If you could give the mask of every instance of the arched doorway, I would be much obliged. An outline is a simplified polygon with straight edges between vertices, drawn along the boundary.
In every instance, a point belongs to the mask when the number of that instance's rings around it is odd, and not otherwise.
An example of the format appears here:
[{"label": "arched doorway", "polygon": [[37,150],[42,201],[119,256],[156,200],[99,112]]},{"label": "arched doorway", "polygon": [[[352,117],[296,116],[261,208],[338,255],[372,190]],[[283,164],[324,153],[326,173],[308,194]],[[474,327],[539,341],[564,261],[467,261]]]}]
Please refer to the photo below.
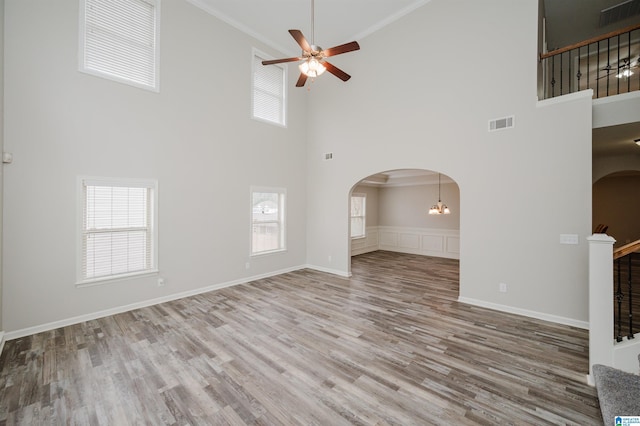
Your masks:
[{"label": "arched doorway", "polygon": [[599,224],[607,227],[606,233],[616,239],[615,247],[618,247],[640,239],[640,195],[640,171],[632,170],[626,170],[608,174],[594,182],[592,188],[592,224],[594,230]]},{"label": "arched doorway", "polygon": [[[393,252],[460,260],[460,191],[456,182],[448,176],[436,171],[420,169],[400,169],[380,172],[366,177],[355,183],[349,191],[349,252],[351,257],[380,250]],[[439,201],[443,211],[445,205],[448,209],[448,214],[429,214],[431,207],[438,206]]]}]

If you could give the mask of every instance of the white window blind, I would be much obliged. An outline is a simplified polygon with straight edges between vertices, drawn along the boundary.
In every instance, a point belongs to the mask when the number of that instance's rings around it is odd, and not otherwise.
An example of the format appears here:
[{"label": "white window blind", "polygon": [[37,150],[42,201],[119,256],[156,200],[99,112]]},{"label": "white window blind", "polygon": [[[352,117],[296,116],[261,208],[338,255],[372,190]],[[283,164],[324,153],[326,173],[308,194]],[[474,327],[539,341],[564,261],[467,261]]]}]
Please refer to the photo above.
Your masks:
[{"label": "white window blind", "polygon": [[155,248],[156,240],[154,223],[155,197],[155,182],[123,182],[82,179],[82,196],[83,210],[82,215],[80,283],[150,272],[156,269]]},{"label": "white window blind", "polygon": [[259,119],[278,124],[283,126],[286,125],[285,108],[286,69],[280,65],[272,65],[264,66],[261,62],[266,58],[254,53],[253,60],[253,117]]},{"label": "white window blind", "polygon": [[252,189],[252,238],[251,255],[284,250],[285,248],[285,193],[283,189]]},{"label": "white window blind", "polygon": [[366,194],[353,194],[351,197],[351,204],[350,208],[351,214],[351,238],[362,238],[366,236],[365,228],[366,222]]},{"label": "white window blind", "polygon": [[86,72],[142,87],[158,90],[158,74],[157,58],[158,54],[159,0],[81,0],[81,27],[80,42],[81,59],[80,70]]}]

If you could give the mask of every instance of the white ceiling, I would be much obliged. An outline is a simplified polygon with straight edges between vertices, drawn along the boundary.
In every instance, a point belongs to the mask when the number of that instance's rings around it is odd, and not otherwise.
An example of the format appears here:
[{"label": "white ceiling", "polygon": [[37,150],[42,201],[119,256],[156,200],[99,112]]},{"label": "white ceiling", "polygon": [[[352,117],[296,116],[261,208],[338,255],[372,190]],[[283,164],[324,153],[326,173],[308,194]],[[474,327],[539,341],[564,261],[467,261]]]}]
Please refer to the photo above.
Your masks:
[{"label": "white ceiling", "polygon": [[[298,56],[301,50],[288,32],[289,29],[300,29],[311,44],[312,40],[311,27],[311,0],[187,0],[191,3],[205,10],[213,15],[281,52],[287,56]],[[429,2],[431,0],[315,0],[315,43],[324,49],[355,40],[358,41],[370,34]]]}]

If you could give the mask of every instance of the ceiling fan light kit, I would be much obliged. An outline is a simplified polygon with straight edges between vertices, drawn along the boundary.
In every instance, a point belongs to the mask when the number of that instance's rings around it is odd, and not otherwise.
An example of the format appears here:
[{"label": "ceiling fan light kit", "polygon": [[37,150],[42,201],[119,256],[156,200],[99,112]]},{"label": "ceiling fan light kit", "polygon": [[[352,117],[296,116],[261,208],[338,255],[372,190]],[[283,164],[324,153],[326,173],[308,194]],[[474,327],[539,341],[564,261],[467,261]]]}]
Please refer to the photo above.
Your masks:
[{"label": "ceiling fan light kit", "polygon": [[326,67],[319,61],[313,57],[302,63],[299,66],[299,70],[308,77],[315,78],[322,74],[326,71]]},{"label": "ceiling fan light kit", "polygon": [[617,74],[616,77],[618,78],[629,77],[633,75],[635,73],[629,69],[624,69],[624,70]]},{"label": "ceiling fan light kit", "polygon": [[300,30],[290,28],[289,32],[302,49],[302,56],[296,57],[262,61],[262,65],[269,65],[288,62],[305,61],[298,65],[301,73],[295,87],[303,87],[308,78],[315,78],[327,71],[344,81],[350,80],[351,76],[337,67],[326,61],[325,58],[361,49],[359,44],[355,41],[323,50],[322,48],[314,44],[314,0],[311,0],[311,28],[312,34],[311,43],[310,45]]}]

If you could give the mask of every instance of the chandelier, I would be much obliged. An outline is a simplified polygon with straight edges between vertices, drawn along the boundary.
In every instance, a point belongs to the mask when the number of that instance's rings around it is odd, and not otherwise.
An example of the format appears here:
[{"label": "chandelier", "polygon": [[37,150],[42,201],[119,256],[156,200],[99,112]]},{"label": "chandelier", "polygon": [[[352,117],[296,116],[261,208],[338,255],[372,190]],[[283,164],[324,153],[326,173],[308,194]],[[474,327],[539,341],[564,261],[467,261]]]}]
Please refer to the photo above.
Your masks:
[{"label": "chandelier", "polygon": [[438,177],[438,202],[430,208],[428,213],[431,215],[448,214],[450,214],[450,210],[446,205],[442,203],[441,198],[441,175],[439,172]]}]

